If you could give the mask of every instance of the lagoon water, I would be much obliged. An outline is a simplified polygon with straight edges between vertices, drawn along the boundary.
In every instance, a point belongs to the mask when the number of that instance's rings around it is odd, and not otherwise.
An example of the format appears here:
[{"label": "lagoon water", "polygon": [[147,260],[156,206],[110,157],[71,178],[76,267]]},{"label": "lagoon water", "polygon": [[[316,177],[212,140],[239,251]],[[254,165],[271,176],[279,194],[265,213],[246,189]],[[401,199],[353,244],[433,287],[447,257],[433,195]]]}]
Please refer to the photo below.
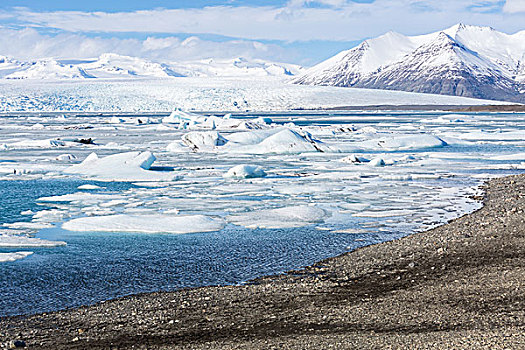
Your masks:
[{"label": "lagoon water", "polygon": [[[478,186],[487,178],[523,172],[525,165],[525,115],[516,113],[478,113],[455,115],[440,113],[287,112],[270,114],[234,115],[233,120],[252,121],[260,117],[271,118],[273,122],[260,124],[262,130],[286,128],[304,136],[306,131],[324,152],[248,152],[216,146],[195,152],[180,142],[182,136],[191,131],[209,130],[209,126],[194,125],[191,130],[180,130],[176,124],[162,123],[161,116],[122,116],[111,122],[108,116],[53,115],[45,116],[8,116],[0,118],[0,195],[2,202],[0,213],[1,235],[15,235],[67,242],[63,247],[0,247],[0,253],[30,251],[34,254],[19,260],[0,263],[0,316],[44,312],[87,304],[135,293],[219,284],[237,284],[262,275],[286,272],[366,245],[397,238],[435,226],[480,207],[470,195],[479,194]],[[114,215],[147,215],[155,228],[154,217],[202,215],[225,223],[220,231],[181,234],[165,234],[158,227],[154,233],[69,231],[62,228],[62,223],[81,218]],[[66,170],[94,151],[101,157],[131,151],[151,151],[158,158],[151,170],[151,181],[101,181],[94,176],[68,175]],[[229,168],[242,164],[260,165],[268,175],[262,178],[234,179],[223,177]],[[325,216],[313,223],[293,212],[304,206],[318,209]],[[214,126],[226,140],[241,132],[255,132],[251,129]],[[94,138],[95,144],[50,141]],[[89,193],[73,200],[62,200],[58,195]],[[347,159],[351,155],[378,162],[353,162]],[[176,175],[172,182],[158,179],[167,173]],[[46,228],[23,227],[27,222],[41,224]],[[280,216],[271,211],[277,208],[290,208]],[[77,189],[84,184],[97,185],[91,189]],[[423,141],[407,143],[413,135]]]}]

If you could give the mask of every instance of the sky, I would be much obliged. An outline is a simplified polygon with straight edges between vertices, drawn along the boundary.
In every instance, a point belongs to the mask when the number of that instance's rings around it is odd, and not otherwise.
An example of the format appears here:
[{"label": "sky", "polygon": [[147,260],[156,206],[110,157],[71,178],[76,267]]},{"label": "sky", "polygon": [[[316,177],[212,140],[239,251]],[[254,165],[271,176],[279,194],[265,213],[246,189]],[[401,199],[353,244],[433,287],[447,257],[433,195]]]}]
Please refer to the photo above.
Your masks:
[{"label": "sky", "polygon": [[182,61],[214,57],[219,58],[245,57],[300,64],[309,67],[341,51],[355,46],[364,40],[391,31],[409,35],[424,34],[444,29],[458,23],[486,26],[511,34],[525,29],[525,0],[266,0],[241,0],[219,1],[182,0],[2,0],[0,4],[0,54],[20,59],[56,58],[60,59],[93,58],[107,52],[136,56],[158,61]]}]

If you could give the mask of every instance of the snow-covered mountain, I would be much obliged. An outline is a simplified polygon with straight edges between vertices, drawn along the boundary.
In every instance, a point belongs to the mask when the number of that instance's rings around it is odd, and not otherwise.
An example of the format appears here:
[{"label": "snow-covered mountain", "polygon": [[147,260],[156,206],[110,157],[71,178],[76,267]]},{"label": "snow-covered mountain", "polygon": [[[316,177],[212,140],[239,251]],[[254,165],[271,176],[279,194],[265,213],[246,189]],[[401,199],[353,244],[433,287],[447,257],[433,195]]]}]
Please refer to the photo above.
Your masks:
[{"label": "snow-covered mountain", "polygon": [[153,62],[139,58],[108,53],[100,56],[98,59],[78,64],[78,67],[89,73],[91,76],[99,78],[124,77],[128,76],[147,77],[179,77],[183,75],[173,71],[167,64]]},{"label": "snow-covered mountain", "polygon": [[87,60],[58,60],[48,59],[26,62],[19,61],[5,57],[0,57],[0,78],[11,79],[73,79],[102,78],[106,79],[119,78],[152,77],[160,78],[179,77],[231,77],[240,76],[244,77],[279,76],[286,77],[303,73],[304,69],[298,65],[270,62],[257,59],[249,60],[244,58],[224,59],[210,59],[194,61],[159,63],[140,58],[107,53],[95,59]]},{"label": "snow-covered mountain", "polygon": [[52,79],[78,79],[93,78],[81,68],[70,64],[63,64],[53,60],[42,60],[30,63],[20,63],[20,68],[5,76],[6,79],[41,79],[45,78]]},{"label": "snow-covered mountain", "polygon": [[210,76],[226,77],[239,76],[289,76],[298,75],[304,72],[304,68],[299,65],[270,62],[258,59],[248,60],[243,57],[232,59],[207,59],[203,60],[182,62],[178,64],[172,64],[173,69],[187,76],[199,76],[203,77]]},{"label": "snow-covered mountain", "polygon": [[520,102],[525,102],[525,31],[510,35],[500,32],[488,27],[481,27],[459,24],[443,31],[420,36],[411,37],[391,32],[376,38],[365,41],[355,48],[343,52],[311,68],[292,82],[299,84],[370,88],[441,94]]}]

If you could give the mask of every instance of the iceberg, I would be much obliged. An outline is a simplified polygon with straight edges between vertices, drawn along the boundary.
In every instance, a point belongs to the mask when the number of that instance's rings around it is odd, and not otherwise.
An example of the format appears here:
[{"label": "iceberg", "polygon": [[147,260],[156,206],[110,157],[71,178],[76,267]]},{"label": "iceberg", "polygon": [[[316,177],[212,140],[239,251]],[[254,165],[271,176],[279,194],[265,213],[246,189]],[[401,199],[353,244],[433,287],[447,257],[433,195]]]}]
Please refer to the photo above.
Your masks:
[{"label": "iceberg", "polygon": [[255,178],[264,177],[268,174],[259,166],[251,165],[245,165],[241,164],[231,168],[223,177],[230,178],[235,178],[239,179],[246,178]]},{"label": "iceberg", "polygon": [[170,124],[173,123],[180,124],[194,122],[203,121],[204,117],[200,115],[194,113],[186,112],[180,109],[174,109],[169,116],[165,117],[162,119],[162,123],[166,123]]},{"label": "iceberg", "polygon": [[8,144],[6,145],[8,149],[21,149],[42,148],[47,148],[62,147],[66,146],[66,142],[61,140],[53,139],[48,139],[46,140],[25,140]]},{"label": "iceberg", "polygon": [[318,207],[302,205],[300,206],[294,206],[275,209],[266,209],[231,215],[227,219],[234,224],[248,228],[265,228],[269,229],[302,227],[317,223],[321,223],[327,215],[326,211]]},{"label": "iceberg", "polygon": [[[198,151],[202,150],[209,151],[223,151],[232,153],[261,154],[293,154],[311,152],[323,152],[330,149],[321,142],[312,138],[311,134],[306,132],[303,134],[288,128],[275,128],[269,129],[238,132],[230,134],[226,137],[215,131],[210,131],[190,132],[182,136],[182,143],[194,151]],[[180,152],[180,142],[173,142],[167,146],[166,150],[170,152]]]},{"label": "iceberg", "polygon": [[4,248],[9,247],[50,247],[65,246],[67,242],[59,241],[53,241],[45,240],[37,238],[16,235],[0,234],[0,247]]},{"label": "iceberg", "polygon": [[283,129],[268,137],[258,143],[232,149],[232,152],[259,154],[273,153],[280,154],[302,153],[311,152],[324,152],[321,148],[320,142],[313,140],[309,134],[303,136],[295,131],[288,129]]},{"label": "iceberg", "polygon": [[215,131],[209,131],[207,132],[190,132],[182,136],[182,142],[187,146],[194,151],[207,148],[212,148],[217,146],[221,146],[229,142],[221,135]]},{"label": "iceberg", "polygon": [[359,146],[364,149],[379,150],[412,150],[419,149],[438,148],[448,145],[445,141],[436,136],[427,134],[419,134],[417,135],[404,135],[389,137],[385,137],[358,143]]},{"label": "iceberg", "polygon": [[223,220],[201,215],[172,216],[164,215],[141,215],[115,214],[117,215],[98,216],[77,218],[64,223],[61,228],[69,231],[86,232],[116,232],[153,233],[164,233],[179,234],[220,231],[226,225]]},{"label": "iceberg", "polygon": [[358,156],[354,154],[352,154],[340,160],[343,162],[350,163],[366,163],[370,162],[370,160],[364,157]]},{"label": "iceberg", "polygon": [[3,262],[12,262],[17,260],[22,259],[34,253],[32,252],[14,252],[10,253],[0,253],[0,263]]},{"label": "iceberg", "polygon": [[76,174],[103,181],[165,181],[176,180],[178,177],[172,172],[151,171],[150,167],[156,159],[154,155],[150,152],[127,152],[110,155],[100,159],[96,153],[91,153],[82,163],[74,165],[64,170],[65,174]]},{"label": "iceberg", "polygon": [[75,160],[77,157],[75,155],[69,154],[61,154],[54,159],[60,161],[64,161]]}]

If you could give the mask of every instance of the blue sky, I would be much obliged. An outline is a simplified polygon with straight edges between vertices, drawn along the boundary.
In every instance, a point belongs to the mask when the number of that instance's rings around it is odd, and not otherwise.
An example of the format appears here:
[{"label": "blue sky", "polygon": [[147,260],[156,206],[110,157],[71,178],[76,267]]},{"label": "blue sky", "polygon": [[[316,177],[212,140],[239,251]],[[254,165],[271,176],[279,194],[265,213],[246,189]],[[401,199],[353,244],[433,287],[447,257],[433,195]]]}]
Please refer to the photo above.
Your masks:
[{"label": "blue sky", "polygon": [[329,57],[342,50],[353,47],[363,40],[392,30],[408,35],[424,34],[446,28],[460,22],[468,24],[487,26],[509,33],[525,29],[525,0],[266,0],[203,1],[199,0],[112,0],[2,0],[0,7],[0,54],[23,58],[55,57],[60,58],[78,58],[93,57],[107,51],[140,56],[157,60],[187,60],[211,57],[235,57],[242,56],[311,65]]}]

